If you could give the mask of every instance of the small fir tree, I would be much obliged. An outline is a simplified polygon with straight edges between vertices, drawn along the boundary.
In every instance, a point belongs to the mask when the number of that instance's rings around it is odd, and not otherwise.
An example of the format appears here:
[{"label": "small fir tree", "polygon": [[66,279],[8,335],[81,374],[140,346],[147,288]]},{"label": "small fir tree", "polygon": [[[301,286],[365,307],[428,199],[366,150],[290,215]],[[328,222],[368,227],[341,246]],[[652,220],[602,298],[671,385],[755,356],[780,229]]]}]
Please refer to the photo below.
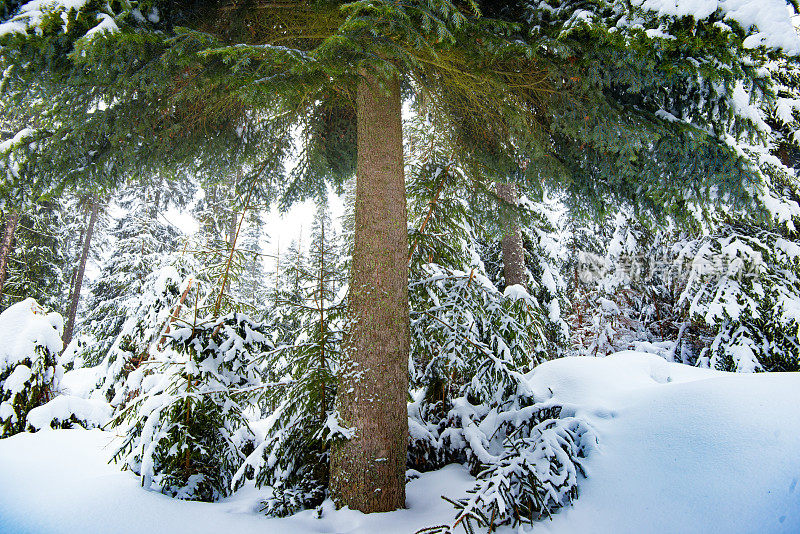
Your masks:
[{"label": "small fir tree", "polygon": [[228,495],[240,485],[241,481],[232,477],[256,441],[240,401],[252,394],[253,389],[261,387],[261,378],[252,365],[253,360],[272,347],[266,327],[243,314],[233,313],[217,319],[192,318],[176,320],[171,330],[164,334],[163,345],[159,341],[147,365],[139,368],[127,380],[139,382],[142,392],[112,421],[124,429],[125,437],[114,458],[140,477],[142,486],[180,499],[214,501]]},{"label": "small fir tree", "polygon": [[52,398],[61,371],[56,359],[62,348],[61,337],[63,326],[63,318],[55,312],[49,312],[32,299],[27,299],[11,306],[0,314],[0,334],[4,341],[0,353],[0,439],[25,430],[27,416],[32,409],[44,404]]},{"label": "small fir tree", "polygon": [[272,370],[284,383],[266,389],[263,398],[276,409],[269,415],[270,424],[265,440],[239,469],[238,477],[252,467],[256,474],[256,484],[273,488],[273,494],[264,504],[264,511],[271,515],[286,516],[305,508],[317,506],[328,496],[331,440],[347,438],[349,432],[340,426],[334,407],[336,391],[336,373],[341,353],[344,304],[341,290],[343,283],[338,239],[333,229],[326,205],[321,202],[313,223],[308,257],[305,261],[298,253],[297,260],[286,272],[290,283],[280,304],[283,313],[291,313],[281,322],[296,324],[291,338],[266,355],[263,366]]}]

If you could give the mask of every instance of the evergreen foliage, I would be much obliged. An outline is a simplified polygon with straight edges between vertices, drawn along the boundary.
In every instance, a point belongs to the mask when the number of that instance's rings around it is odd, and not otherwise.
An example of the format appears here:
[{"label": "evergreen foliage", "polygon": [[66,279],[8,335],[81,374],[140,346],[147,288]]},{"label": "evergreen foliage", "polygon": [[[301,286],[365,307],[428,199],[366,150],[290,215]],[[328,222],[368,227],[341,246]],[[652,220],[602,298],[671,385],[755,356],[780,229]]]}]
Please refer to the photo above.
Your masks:
[{"label": "evergreen foliage", "polygon": [[605,241],[608,252],[604,257],[593,257],[591,265],[584,265],[571,318],[574,333],[573,350],[580,354],[602,356],[622,350],[633,349],[659,354],[667,360],[731,371],[796,370],[798,358],[797,331],[793,316],[797,267],[795,259],[796,237],[791,231],[741,223],[717,225],[705,235],[665,228],[650,228],[620,212],[612,225],[613,233]]},{"label": "evergreen foliage", "polygon": [[698,357],[698,364],[729,371],[745,372],[764,371],[800,371],[800,333],[797,312],[800,294],[797,239],[781,233],[745,225],[725,225],[713,234],[688,241],[680,251],[679,256],[689,262],[689,276],[680,298],[688,306],[688,315],[695,321],[714,330],[714,338]]},{"label": "evergreen foliage", "polygon": [[[532,397],[522,374],[543,358],[555,355],[566,332],[560,311],[565,287],[557,269],[577,272],[577,261],[587,248],[615,265],[610,279],[574,286],[589,314],[575,310],[574,331],[596,336],[588,351],[598,354],[636,343],[662,343],[665,336],[678,336],[667,356],[674,359],[690,319],[719,329],[710,349],[701,355],[681,349],[681,360],[740,370],[797,368],[795,221],[800,214],[793,166],[798,152],[797,55],[800,41],[787,15],[768,29],[756,9],[735,11],[724,1],[708,13],[650,0],[476,2],[367,0],[351,2],[152,2],[7,3],[0,4],[4,107],[0,208],[42,202],[68,184],[117,182],[139,167],[183,175],[199,169],[220,180],[220,197],[206,196],[209,262],[202,276],[217,294],[193,295],[196,313],[235,307],[231,285],[248,271],[233,238],[241,228],[230,200],[244,198],[242,212],[279,190],[284,204],[325,191],[324,179],[338,186],[353,173],[355,158],[356,87],[369,78],[388,91],[398,78],[436,132],[410,146],[414,226],[411,236],[412,382],[410,465],[425,470],[453,460],[469,462],[478,478],[473,497],[455,503],[459,516],[443,530],[532,522],[574,499],[582,460],[594,439],[590,428],[563,408]],[[181,498],[212,500],[228,494],[254,468],[257,481],[276,490],[266,510],[279,516],[319,502],[325,495],[330,440],[350,437],[330,405],[341,337],[338,263],[327,263],[323,221],[316,256],[307,266],[298,247],[284,272],[295,281],[278,300],[280,347],[270,347],[264,325],[235,314],[169,329],[190,289],[185,272],[160,268],[175,236],[168,231],[140,234],[124,224],[114,232],[118,247],[91,305],[94,337],[87,360],[102,361],[104,377],[98,391],[123,409],[115,422],[129,421],[127,440],[118,454],[147,486]],[[618,266],[637,251],[669,248],[686,238],[622,222],[610,233],[573,231],[570,260],[560,267],[552,222],[541,216],[525,234],[532,291],[504,284],[489,224],[478,216],[490,182],[507,179],[524,183],[533,199],[561,190],[570,210],[584,208],[603,222],[620,211],[669,216],[707,234],[688,243],[677,259],[692,257],[692,275],[685,286],[654,271],[627,278]],[[276,407],[266,439],[234,474],[254,439],[236,395],[267,385],[267,403]],[[722,275],[698,270],[713,254],[731,260]],[[253,371],[260,366],[287,379],[276,386]],[[719,226],[752,210],[744,226]],[[781,0],[763,0],[770,11],[786,7]],[[298,156],[292,173],[282,170],[290,156]],[[293,136],[302,139],[299,155],[291,151]],[[256,366],[250,358],[272,348]]]},{"label": "evergreen foliage", "polygon": [[[611,199],[627,200],[652,211],[683,216],[702,213],[716,200],[725,197],[730,204],[756,207],[763,202],[765,175],[739,150],[738,144],[769,147],[771,129],[764,119],[777,102],[776,93],[783,84],[777,68],[767,68],[775,63],[794,64],[785,54],[797,54],[797,39],[794,30],[780,35],[776,27],[757,28],[754,21],[740,21],[746,12],[726,12],[726,5],[712,12],[687,9],[680,14],[658,9],[657,3],[626,4],[612,0],[592,3],[535,1],[522,3],[527,30],[562,69],[562,84],[551,127],[555,158],[546,158],[538,169],[554,169],[571,177],[566,183],[570,201],[592,199],[600,208]],[[784,38],[780,42],[761,39],[772,32]],[[786,8],[770,2],[764,13]]]},{"label": "evergreen foliage", "polygon": [[63,318],[55,312],[49,312],[30,298],[13,305],[0,314],[0,328],[4,341],[0,354],[0,439],[25,430],[27,416],[31,410],[45,403],[51,399],[61,371],[56,359],[62,347],[60,338],[63,325]]},{"label": "evergreen foliage", "polygon": [[233,289],[239,299],[247,308],[250,314],[256,317],[267,309],[268,303],[267,275],[264,265],[264,256],[261,242],[265,235],[261,213],[254,210],[246,220],[247,226],[241,239],[241,247],[245,257],[242,274]]},{"label": "evergreen foliage", "polygon": [[[541,315],[544,337],[540,336],[532,350],[538,360],[551,359],[562,354],[567,343],[569,328],[562,315],[562,309],[568,301],[566,293],[568,288],[563,277],[564,261],[566,249],[559,236],[563,206],[558,198],[548,197],[545,193],[541,200],[533,201],[525,196],[520,199],[520,205],[514,210],[519,219],[528,278],[526,286]],[[487,239],[480,250],[488,276],[500,290],[505,290],[504,267],[500,242]],[[489,224],[495,221],[502,221],[508,217],[499,217],[490,219]],[[496,228],[496,233],[503,232],[508,226]]]},{"label": "evergreen foliage", "polygon": [[[693,330],[679,301],[685,282],[685,274],[676,259],[674,247],[686,237],[670,227],[653,228],[649,222],[640,220],[627,211],[623,210],[595,227],[593,235],[585,229],[574,229],[580,235],[573,237],[573,254],[579,259],[570,267],[573,272],[571,282],[574,298],[570,318],[573,329],[573,352],[584,355],[601,356],[631,348],[657,353],[669,360],[677,359],[692,364],[697,356],[686,342]],[[580,242],[588,249],[580,249]]]},{"label": "evergreen foliage", "polygon": [[268,416],[269,425],[265,439],[240,467],[236,479],[253,467],[257,485],[271,487],[274,493],[264,504],[263,510],[269,515],[288,516],[302,509],[318,506],[328,495],[330,451],[330,440],[346,437],[339,426],[334,408],[336,389],[336,373],[342,348],[344,309],[342,288],[343,282],[338,238],[334,232],[326,205],[321,202],[313,223],[308,258],[296,253],[297,262],[284,271],[291,282],[279,299],[278,313],[283,315],[280,324],[294,326],[285,332],[291,336],[264,357],[262,365],[282,381],[266,389],[261,398],[275,408]]},{"label": "evergreen foliage", "polygon": [[126,437],[114,457],[140,477],[142,486],[182,499],[214,501],[229,494],[239,486],[232,483],[232,477],[256,440],[239,400],[261,385],[260,377],[251,364],[256,356],[272,347],[269,336],[263,324],[254,322],[244,314],[234,313],[217,319],[194,319],[190,322],[176,321],[172,330],[164,334],[163,348],[152,354],[150,360],[128,377],[129,382],[136,381],[142,392],[114,418],[113,424],[124,425]]},{"label": "evergreen foliage", "polygon": [[64,309],[65,277],[64,270],[68,263],[65,255],[64,234],[61,230],[64,218],[61,206],[55,201],[35,203],[30,209],[22,213],[15,234],[15,246],[10,256],[7,279],[4,285],[0,309],[27,298],[33,298],[47,307],[53,309]]},{"label": "evergreen foliage", "polygon": [[[408,467],[419,472],[439,468],[450,462],[467,463],[478,478],[471,498],[452,502],[459,513],[452,524],[425,529],[430,532],[451,532],[460,524],[469,531],[478,526],[494,528],[500,525],[534,521],[569,503],[576,496],[581,460],[593,442],[593,432],[578,418],[560,417],[561,409],[536,404],[522,374],[552,354],[564,331],[559,311],[555,246],[550,226],[534,227],[526,236],[536,255],[531,261],[531,281],[538,299],[517,284],[501,290],[488,278],[487,264],[499,278],[501,263],[482,262],[480,251],[494,260],[491,248],[478,241],[502,234],[505,228],[496,229],[497,208],[487,217],[474,208],[495,201],[466,202],[488,188],[468,189],[459,164],[427,141],[435,138],[423,122],[414,124],[410,180],[412,218],[418,225],[411,235],[411,279],[409,284],[412,324],[411,383],[413,402],[408,405],[409,429]],[[555,331],[545,332],[545,325],[555,325]]]}]

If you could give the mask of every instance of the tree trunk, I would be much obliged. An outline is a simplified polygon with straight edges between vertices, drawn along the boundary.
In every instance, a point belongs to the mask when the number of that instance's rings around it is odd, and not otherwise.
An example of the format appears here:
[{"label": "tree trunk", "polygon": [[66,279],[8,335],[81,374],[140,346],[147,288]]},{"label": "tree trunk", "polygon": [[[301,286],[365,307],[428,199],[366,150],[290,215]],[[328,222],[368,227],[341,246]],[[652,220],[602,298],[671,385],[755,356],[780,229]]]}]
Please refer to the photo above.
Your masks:
[{"label": "tree trunk", "polygon": [[[238,237],[237,224],[238,219],[236,210],[232,210],[230,216],[228,234],[228,249],[231,254],[231,259],[236,246],[236,241]],[[226,293],[230,293],[231,289],[231,282],[230,277],[228,277],[223,291]],[[242,219],[244,216],[244,212],[243,210]]]},{"label": "tree trunk", "polygon": [[[325,315],[325,227],[324,220],[321,220],[320,228],[321,232],[319,254],[319,259],[318,296],[317,300],[318,304],[319,314],[320,356],[319,360],[320,370],[320,374],[324,376],[326,366],[325,353],[326,340]],[[321,384],[321,391],[320,423],[324,424],[327,415],[325,390],[326,384],[324,379]]]},{"label": "tree trunk", "polygon": [[[527,284],[523,245],[520,227],[514,217],[508,217],[508,230],[502,239],[503,272],[506,286],[518,284],[526,286]],[[495,190],[498,197],[515,208],[519,203],[516,183],[502,183],[498,182],[495,186]]]},{"label": "tree trunk", "polygon": [[93,232],[99,210],[99,202],[96,197],[92,197],[91,213],[83,242],[80,258],[71,295],[67,321],[64,329],[63,340],[64,349],[69,344],[72,338],[74,328],[77,309],[88,256],[90,249]]},{"label": "tree trunk", "polygon": [[[91,209],[87,210],[84,210],[80,234],[75,247],[75,258],[79,260],[83,247],[89,216],[91,212]],[[71,302],[79,265],[75,264],[70,278],[70,282],[68,294],[68,302]]]},{"label": "tree trunk", "polygon": [[[74,265],[72,274],[71,274],[68,294],[68,298],[71,302],[78,270],[78,265]],[[80,233],[79,238],[76,243],[75,256],[79,258],[82,250],[84,241],[86,228],[83,226]],[[86,218],[84,218],[84,225],[86,222]]]},{"label": "tree trunk", "polygon": [[357,93],[357,175],[355,209],[355,227],[348,312],[350,327],[340,370],[336,403],[341,425],[354,431],[352,439],[334,441],[331,463],[331,493],[338,506],[348,506],[366,513],[388,511],[405,507],[405,471],[408,427],[406,401],[407,397],[409,344],[408,270],[407,263],[408,246],[400,96],[398,79],[391,80],[383,90],[374,78],[362,74]]},{"label": "tree trunk", "polygon": [[3,289],[7,277],[9,260],[13,247],[14,237],[19,221],[20,216],[18,212],[11,211],[7,213],[4,236],[0,248],[0,304],[2,303]]}]

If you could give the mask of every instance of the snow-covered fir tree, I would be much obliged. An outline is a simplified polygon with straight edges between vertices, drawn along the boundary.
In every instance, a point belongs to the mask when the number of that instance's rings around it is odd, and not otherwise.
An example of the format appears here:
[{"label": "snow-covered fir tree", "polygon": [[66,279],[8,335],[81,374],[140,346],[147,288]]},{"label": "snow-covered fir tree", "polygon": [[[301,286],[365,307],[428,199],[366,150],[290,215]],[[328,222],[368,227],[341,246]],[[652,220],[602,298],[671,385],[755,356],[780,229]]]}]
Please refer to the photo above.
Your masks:
[{"label": "snow-covered fir tree", "polygon": [[65,310],[66,276],[64,271],[68,268],[64,239],[65,235],[62,230],[64,215],[62,208],[57,201],[35,203],[27,210],[20,213],[14,237],[14,246],[8,258],[7,278],[3,287],[0,309],[28,298],[33,298],[44,306],[53,309]]},{"label": "snow-covered fir tree", "polygon": [[48,311],[30,298],[11,306],[0,314],[0,334],[5,342],[0,350],[0,438],[6,437],[26,429],[28,415],[31,410],[49,401],[52,397],[61,373],[57,358],[62,348],[61,335],[63,327],[63,318],[57,313]]},{"label": "snow-covered fir tree", "polygon": [[268,418],[269,424],[264,442],[258,446],[239,470],[238,479],[252,467],[255,471],[256,483],[273,489],[273,496],[264,503],[264,511],[271,515],[288,516],[302,509],[317,506],[328,496],[330,452],[331,440],[347,438],[347,430],[340,427],[334,408],[336,389],[336,374],[342,348],[344,299],[340,244],[326,204],[321,201],[312,224],[308,256],[301,255],[299,248],[289,256],[294,260],[285,271],[288,284],[279,301],[280,324],[285,328],[283,342],[263,358],[261,367],[267,369],[280,382],[266,388],[261,400],[274,408]]},{"label": "snow-covered fir tree", "polygon": [[252,362],[262,353],[272,348],[269,334],[261,323],[256,323],[244,314],[234,313],[218,318],[201,318],[185,312],[172,315],[171,329],[156,342],[152,342],[147,364],[136,368],[128,377],[129,388],[135,382],[139,393],[113,420],[126,435],[114,457],[140,477],[142,486],[181,499],[213,501],[228,495],[243,481],[232,477],[255,444],[255,436],[245,415],[246,405],[239,404],[264,385]]},{"label": "snow-covered fir tree", "polygon": [[98,276],[90,290],[86,306],[87,314],[80,327],[83,347],[80,351],[82,359],[90,365],[96,365],[106,358],[123,329],[123,325],[136,313],[140,305],[140,298],[146,293],[145,288],[146,279],[150,274],[172,262],[170,256],[179,250],[180,232],[159,216],[163,207],[161,183],[144,181],[133,183],[119,193],[117,203],[124,213],[108,230],[107,243],[101,253],[105,260]]},{"label": "snow-covered fir tree", "polygon": [[300,240],[292,241],[285,251],[280,251],[276,260],[275,287],[272,297],[278,338],[282,343],[291,344],[300,328],[299,318],[297,314],[298,307],[302,306],[304,302],[304,295],[303,291],[306,269],[305,265],[306,260],[302,246],[302,235]]},{"label": "snow-covered fir tree", "polygon": [[800,244],[795,236],[756,227],[740,225],[725,225],[712,234],[686,242],[677,255],[688,263],[686,285],[680,296],[691,319],[711,330],[713,338],[696,358],[697,364],[724,370],[743,372],[766,371],[800,371],[800,332],[797,314],[797,304],[800,300]]},{"label": "snow-covered fir tree", "polygon": [[[138,394],[138,383],[128,381],[129,375],[149,360],[154,344],[158,343],[170,327],[173,317],[192,302],[196,303],[197,282],[192,276],[192,272],[184,261],[177,260],[157,268],[146,276],[139,287],[139,293],[127,296],[123,315],[117,330],[105,337],[93,338],[94,343],[100,343],[108,347],[102,351],[102,358],[97,364],[98,386],[91,396],[107,400],[115,407],[124,405]],[[88,351],[96,350],[96,345],[88,344]],[[91,359],[83,357],[84,361],[91,365]],[[82,353],[78,352],[77,357],[82,357]],[[191,296],[195,299],[187,301]]]}]

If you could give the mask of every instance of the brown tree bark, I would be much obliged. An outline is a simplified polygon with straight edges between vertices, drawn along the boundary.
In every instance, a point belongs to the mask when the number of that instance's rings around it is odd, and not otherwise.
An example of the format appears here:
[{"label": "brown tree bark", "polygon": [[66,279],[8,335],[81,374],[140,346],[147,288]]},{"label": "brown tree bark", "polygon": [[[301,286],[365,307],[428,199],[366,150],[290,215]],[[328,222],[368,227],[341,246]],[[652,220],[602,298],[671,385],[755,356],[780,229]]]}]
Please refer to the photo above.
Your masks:
[{"label": "brown tree bark", "polygon": [[8,262],[13,248],[15,232],[19,222],[19,212],[11,211],[7,213],[5,224],[5,230],[0,248],[0,304],[2,301],[3,289],[8,273]]},{"label": "brown tree bark", "polygon": [[98,215],[100,203],[95,195],[91,200],[92,203],[89,221],[85,233],[79,262],[70,298],[70,303],[67,321],[64,329],[63,340],[63,345],[65,349],[71,341],[75,323],[77,309],[80,297],[80,293],[85,272],[85,267],[90,249],[93,231]]},{"label": "brown tree bark", "polygon": [[388,511],[405,507],[405,470],[408,428],[406,403],[408,382],[409,322],[407,263],[408,246],[400,94],[399,82],[395,78],[380,88],[375,78],[362,74],[357,93],[357,173],[355,211],[355,227],[349,300],[350,327],[340,370],[336,405],[341,425],[355,431],[351,439],[335,441],[332,448],[331,471],[331,493],[338,506],[348,506],[366,513]]},{"label": "brown tree bark", "polygon": [[[518,284],[527,286],[526,270],[524,256],[524,251],[520,227],[513,217],[508,217],[508,230],[502,239],[501,244],[502,248],[503,272],[506,286]],[[516,183],[498,183],[494,184],[496,193],[499,198],[510,205],[516,207],[519,201]]]}]

